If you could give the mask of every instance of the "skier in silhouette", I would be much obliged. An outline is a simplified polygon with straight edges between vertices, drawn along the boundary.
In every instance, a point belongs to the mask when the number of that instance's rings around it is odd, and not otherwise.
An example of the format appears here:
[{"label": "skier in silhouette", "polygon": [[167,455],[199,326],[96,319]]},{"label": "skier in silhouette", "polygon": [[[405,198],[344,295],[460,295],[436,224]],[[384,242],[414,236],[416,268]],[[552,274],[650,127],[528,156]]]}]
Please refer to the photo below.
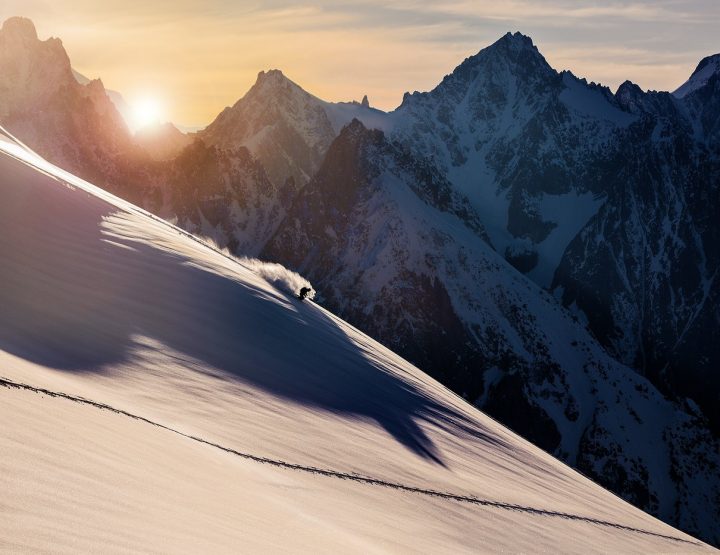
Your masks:
[{"label": "skier in silhouette", "polygon": [[300,300],[304,300],[308,295],[311,291],[311,287],[302,287],[300,290],[298,297]]}]

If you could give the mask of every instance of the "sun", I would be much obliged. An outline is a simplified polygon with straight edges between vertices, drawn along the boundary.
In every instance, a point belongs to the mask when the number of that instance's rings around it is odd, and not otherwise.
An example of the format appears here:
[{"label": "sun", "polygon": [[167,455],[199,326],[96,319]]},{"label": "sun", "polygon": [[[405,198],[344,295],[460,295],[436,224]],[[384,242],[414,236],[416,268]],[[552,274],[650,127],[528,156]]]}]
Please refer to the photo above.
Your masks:
[{"label": "sun", "polygon": [[135,130],[152,125],[156,124],[161,122],[164,115],[164,109],[163,105],[157,98],[148,96],[139,98],[131,103],[131,112],[132,124]]}]

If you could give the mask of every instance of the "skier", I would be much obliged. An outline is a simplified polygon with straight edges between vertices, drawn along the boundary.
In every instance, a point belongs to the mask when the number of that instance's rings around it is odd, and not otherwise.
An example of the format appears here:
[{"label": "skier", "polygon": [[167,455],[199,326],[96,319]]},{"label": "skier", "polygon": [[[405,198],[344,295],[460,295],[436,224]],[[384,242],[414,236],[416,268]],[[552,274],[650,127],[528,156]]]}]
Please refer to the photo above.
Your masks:
[{"label": "skier", "polygon": [[298,299],[303,300],[304,300],[311,291],[311,287],[302,287],[299,292]]}]

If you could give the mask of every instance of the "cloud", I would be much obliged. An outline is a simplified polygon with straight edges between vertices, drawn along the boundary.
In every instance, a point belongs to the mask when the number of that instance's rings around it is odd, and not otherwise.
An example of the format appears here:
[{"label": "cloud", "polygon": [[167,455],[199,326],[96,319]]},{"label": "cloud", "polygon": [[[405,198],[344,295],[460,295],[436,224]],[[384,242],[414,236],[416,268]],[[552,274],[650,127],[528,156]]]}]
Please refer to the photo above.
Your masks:
[{"label": "cloud", "polygon": [[654,89],[674,88],[688,76],[701,57],[720,50],[716,29],[720,18],[720,5],[714,0],[607,1],[521,0],[493,3],[470,0],[397,0],[389,2],[379,0],[292,2],[288,0],[207,0],[201,4],[193,0],[65,0],[61,3],[44,0],[2,0],[0,16],[27,15],[35,20],[40,36],[61,36],[75,67],[90,77],[102,77],[106,85],[130,95],[151,93],[169,101],[168,110],[178,124],[205,125],[226,106],[234,103],[253,83],[259,70],[279,67],[303,87],[328,100],[360,99],[366,93],[375,105],[389,110],[398,105],[405,90],[429,90],[467,56],[475,53],[512,29],[531,35],[541,51],[557,69],[571,69],[576,75],[615,86],[627,78]]}]

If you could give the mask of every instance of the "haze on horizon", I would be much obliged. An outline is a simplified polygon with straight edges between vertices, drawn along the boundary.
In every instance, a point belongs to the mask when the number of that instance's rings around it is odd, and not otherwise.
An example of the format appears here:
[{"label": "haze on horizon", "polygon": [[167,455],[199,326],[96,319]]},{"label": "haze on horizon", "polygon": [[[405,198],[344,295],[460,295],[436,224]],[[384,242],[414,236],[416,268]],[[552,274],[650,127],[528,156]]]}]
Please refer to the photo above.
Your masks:
[{"label": "haze on horizon", "polygon": [[313,94],[332,101],[358,100],[367,93],[372,105],[389,111],[397,106],[406,90],[429,90],[466,57],[487,46],[508,31],[519,31],[530,36],[552,66],[615,88],[627,78],[646,89],[673,90],[685,81],[701,58],[720,51],[717,29],[720,22],[720,5],[714,0],[639,0],[635,2],[547,0],[538,1],[512,0],[497,6],[470,0],[400,0],[391,4],[372,0],[341,1],[319,0],[312,4],[287,1],[209,0],[200,5],[189,0],[108,0],[100,4],[90,0],[67,0],[60,3],[45,0],[4,0],[0,7],[0,18],[22,15],[34,21],[40,38],[61,37],[76,70],[92,78],[101,77],[107,88],[118,90],[131,102],[150,96],[163,102],[165,118],[183,125],[207,125],[225,106],[232,105],[253,84],[259,71],[276,67]]}]

